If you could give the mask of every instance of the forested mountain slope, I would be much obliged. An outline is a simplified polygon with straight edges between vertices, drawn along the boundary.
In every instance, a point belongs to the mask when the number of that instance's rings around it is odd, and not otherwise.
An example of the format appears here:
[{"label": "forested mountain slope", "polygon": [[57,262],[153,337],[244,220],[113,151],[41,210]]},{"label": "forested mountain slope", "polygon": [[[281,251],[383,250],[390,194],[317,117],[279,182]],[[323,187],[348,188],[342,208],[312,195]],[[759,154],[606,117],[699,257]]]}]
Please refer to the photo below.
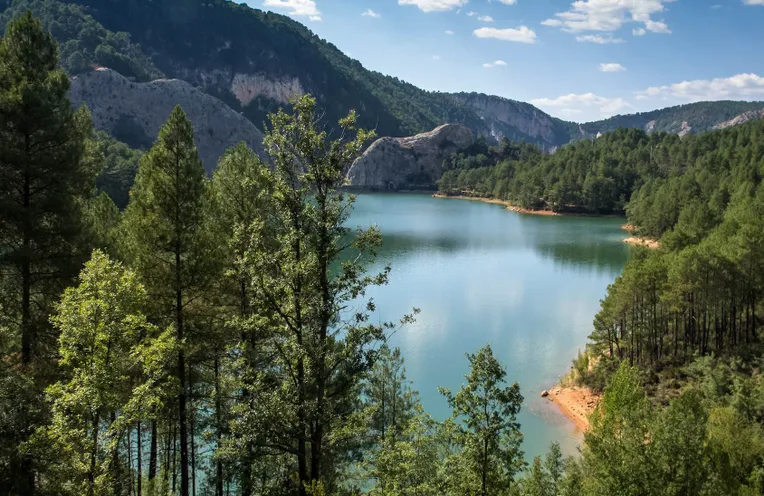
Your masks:
[{"label": "forested mountain slope", "polygon": [[615,116],[604,120],[586,123],[581,126],[586,133],[595,135],[600,132],[609,132],[623,127],[641,129],[649,133],[658,131],[680,134],[697,134],[713,129],[718,125],[751,111],[764,109],[764,102],[717,101],[715,102],[701,102],[666,108],[647,112]]},{"label": "forested mountain slope", "polygon": [[429,131],[444,123],[462,124],[478,135],[498,140],[504,137],[536,144],[548,151],[566,143],[623,127],[634,127],[648,131],[698,133],[730,120],[745,112],[764,108],[764,103],[730,102],[706,102],[645,113],[623,116],[581,125],[554,118],[532,105],[499,97],[469,93],[452,94],[425,91],[398,79],[368,70],[301,24],[283,15],[268,13],[226,0],[167,0],[161,1],[125,0],[0,0],[0,6],[6,8],[1,20],[5,24],[14,15],[30,7],[61,45],[62,63],[70,74],[77,74],[96,66],[106,66],[138,81],[147,81],[161,77],[181,79],[220,99],[236,111],[240,112],[262,131],[268,113],[288,104],[291,98],[306,93],[315,95],[328,123],[336,121],[351,109],[359,111],[362,126],[376,129],[379,136],[407,136]]},{"label": "forested mountain slope", "polygon": [[505,141],[498,147],[490,147],[484,142],[453,156],[444,167],[446,171],[439,184],[442,193],[492,197],[510,201],[524,208],[599,214],[628,214],[630,219],[644,234],[657,238],[673,228],[682,218],[693,219],[693,240],[720,222],[730,200],[755,190],[764,174],[763,121],[759,119],[740,125],[681,138],[675,134],[660,132],[649,134],[642,130],[623,128],[595,139],[588,139],[565,146],[554,154],[544,154],[527,144],[510,154],[503,150],[515,146]]}]

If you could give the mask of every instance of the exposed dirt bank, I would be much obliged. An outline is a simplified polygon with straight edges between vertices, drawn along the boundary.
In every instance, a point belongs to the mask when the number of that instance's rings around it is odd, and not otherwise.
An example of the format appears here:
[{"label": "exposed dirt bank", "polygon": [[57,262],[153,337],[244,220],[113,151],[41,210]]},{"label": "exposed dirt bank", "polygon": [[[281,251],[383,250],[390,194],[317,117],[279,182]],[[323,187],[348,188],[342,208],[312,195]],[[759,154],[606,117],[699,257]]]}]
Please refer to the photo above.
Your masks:
[{"label": "exposed dirt bank", "polygon": [[549,391],[548,399],[557,405],[562,413],[575,424],[578,429],[585,433],[589,429],[590,423],[589,418],[600,401],[601,396],[584,387],[562,387],[556,386]]}]

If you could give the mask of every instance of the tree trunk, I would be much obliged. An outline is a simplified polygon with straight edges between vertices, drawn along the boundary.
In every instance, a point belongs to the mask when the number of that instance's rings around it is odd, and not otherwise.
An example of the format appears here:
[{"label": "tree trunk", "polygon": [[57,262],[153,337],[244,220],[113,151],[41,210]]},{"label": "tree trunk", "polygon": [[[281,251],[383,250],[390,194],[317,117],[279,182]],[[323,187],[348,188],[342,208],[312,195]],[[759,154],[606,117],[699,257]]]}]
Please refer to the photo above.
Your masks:
[{"label": "tree trunk", "polygon": [[[215,399],[216,421],[216,429],[217,449],[219,449],[222,442],[222,410],[219,371],[219,360],[216,353],[214,364],[215,384]],[[219,456],[216,461],[216,496],[223,496],[223,468],[222,461]],[[245,463],[250,462],[252,461],[245,461]]]},{"label": "tree trunk", "polygon": [[94,496],[95,486],[95,475],[97,458],[99,426],[100,420],[99,414],[97,411],[93,419],[92,426],[93,447],[90,458],[90,467],[87,475],[88,483],[88,496]]},{"label": "tree trunk", "polygon": [[177,336],[180,347],[178,354],[177,372],[180,383],[180,390],[178,398],[178,407],[180,454],[180,496],[189,496],[189,466],[187,420],[186,403],[187,398],[186,389],[185,356],[182,343],[184,337],[183,302],[183,298],[181,286],[181,258],[180,247],[176,246],[175,256],[176,296],[176,314]]},{"label": "tree trunk", "polygon": [[138,421],[137,430],[137,490],[136,492],[137,496],[142,496],[142,457],[143,453],[142,450],[142,423]]},{"label": "tree trunk", "polygon": [[149,463],[149,468],[148,479],[150,483],[153,482],[156,476],[157,468],[157,441],[157,421],[152,419],[151,424],[150,454]]}]

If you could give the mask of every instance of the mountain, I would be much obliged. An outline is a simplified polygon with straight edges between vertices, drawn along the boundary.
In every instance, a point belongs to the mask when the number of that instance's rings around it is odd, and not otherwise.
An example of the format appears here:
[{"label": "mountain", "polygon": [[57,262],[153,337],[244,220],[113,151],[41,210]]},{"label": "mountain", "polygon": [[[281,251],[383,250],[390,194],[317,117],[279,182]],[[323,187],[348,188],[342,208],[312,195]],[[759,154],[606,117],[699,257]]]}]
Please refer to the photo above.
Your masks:
[{"label": "mountain", "polygon": [[539,145],[543,148],[560,146],[587,135],[578,125],[552,117],[531,104],[526,103],[495,96],[477,93],[457,93],[449,95],[452,99],[474,111],[481,119],[487,128],[487,132],[480,133],[494,138],[498,141],[505,137],[515,141],[531,142]]},{"label": "mountain", "polygon": [[714,129],[719,125],[751,111],[764,109],[764,102],[718,101],[713,102],[701,102],[666,108],[649,112],[626,115],[619,115],[600,121],[583,124],[581,128],[589,135],[608,132],[624,127],[641,129],[649,133],[662,131],[681,135],[689,133],[697,134]]},{"label": "mountain", "polygon": [[[491,140],[506,138],[533,143],[548,151],[568,143],[624,127],[676,133],[698,133],[726,123],[746,120],[745,113],[764,109],[764,102],[705,102],[579,124],[558,119],[529,104],[495,96],[472,93],[446,93],[425,91],[397,78],[369,70],[291,18],[223,0],[0,0],[0,24],[29,8],[42,19],[44,25],[61,43],[61,63],[72,76],[82,75],[99,67],[109,67],[134,83],[144,83],[159,79],[183,81],[214,98],[219,113],[227,113],[226,107],[247,119],[262,131],[269,112],[288,105],[291,98],[308,92],[316,96],[328,130],[351,110],[358,110],[362,127],[375,128],[379,136],[402,137],[427,132],[445,123],[459,124]],[[180,103],[184,97],[167,92],[164,107]],[[94,108],[100,104],[84,95],[82,101]],[[100,110],[92,108],[95,113],[108,112],[108,108]],[[136,109],[147,108],[137,100]]]},{"label": "mountain", "polygon": [[263,148],[263,135],[250,121],[215,98],[203,92],[184,81],[160,79],[144,83],[130,81],[113,70],[103,68],[73,77],[69,96],[74,106],[86,103],[91,110],[92,118],[95,127],[106,131],[119,140],[134,148],[145,149],[149,148],[163,125],[176,105],[181,106],[193,124],[199,155],[208,172],[214,170],[220,157],[230,148],[244,141],[261,156],[265,156]]}]

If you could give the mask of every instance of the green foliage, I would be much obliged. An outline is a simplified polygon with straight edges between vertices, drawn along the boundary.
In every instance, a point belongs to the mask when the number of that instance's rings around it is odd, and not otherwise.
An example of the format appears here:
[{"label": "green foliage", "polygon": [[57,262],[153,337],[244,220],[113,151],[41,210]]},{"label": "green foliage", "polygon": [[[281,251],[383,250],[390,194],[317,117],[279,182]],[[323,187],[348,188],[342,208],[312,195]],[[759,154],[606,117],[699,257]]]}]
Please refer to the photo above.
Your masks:
[{"label": "green foliage", "polygon": [[64,494],[122,494],[120,444],[125,433],[137,420],[151,418],[157,414],[167,387],[172,388],[173,384],[165,374],[165,366],[174,351],[173,328],[161,334],[146,319],[142,312],[146,305],[146,292],[134,274],[97,250],[81,272],[79,285],[65,290],[52,321],[59,332],[59,364],[66,379],[49,387],[47,393],[51,403],[51,425],[37,431],[35,441],[48,453],[47,484]]},{"label": "green foliage", "polygon": [[14,392],[15,404],[4,404],[0,416],[13,416],[3,423],[5,429],[14,426],[2,442],[11,448],[3,451],[1,465],[8,468],[0,473],[0,491],[28,493],[34,489],[33,456],[22,446],[36,426],[44,421],[45,413],[39,403],[42,391],[54,375],[55,332],[49,328],[48,318],[55,298],[76,273],[78,262],[86,257],[81,243],[84,226],[81,217],[81,207],[91,192],[95,174],[92,163],[86,160],[86,142],[91,130],[89,114],[86,110],[75,112],[66,96],[69,86],[67,75],[58,68],[57,45],[28,11],[10,23],[0,44],[0,245],[0,300],[3,304],[0,326],[6,326],[12,337],[2,352],[9,362],[3,380],[9,392]]},{"label": "green foliage", "polygon": [[40,20],[45,30],[51,34],[60,45],[60,59],[62,67],[71,75],[76,75],[98,66],[105,66],[113,69],[125,76],[140,81],[147,81],[161,77],[161,73],[155,68],[150,58],[142,52],[141,47],[131,42],[130,35],[124,32],[115,33],[106,29],[80,6],[53,0],[20,0],[14,2],[0,17],[0,25],[6,26],[10,20],[29,10]]},{"label": "green foliage", "polygon": [[449,482],[452,491],[459,493],[489,495],[503,494],[511,485],[516,475],[524,466],[520,445],[522,438],[516,418],[523,400],[518,383],[504,387],[506,372],[494,356],[490,346],[486,346],[473,355],[467,355],[471,368],[466,378],[467,382],[456,395],[446,388],[441,388],[441,392],[446,398],[453,411],[452,419],[458,426],[457,441],[462,449],[444,462],[446,466],[454,469]]}]

